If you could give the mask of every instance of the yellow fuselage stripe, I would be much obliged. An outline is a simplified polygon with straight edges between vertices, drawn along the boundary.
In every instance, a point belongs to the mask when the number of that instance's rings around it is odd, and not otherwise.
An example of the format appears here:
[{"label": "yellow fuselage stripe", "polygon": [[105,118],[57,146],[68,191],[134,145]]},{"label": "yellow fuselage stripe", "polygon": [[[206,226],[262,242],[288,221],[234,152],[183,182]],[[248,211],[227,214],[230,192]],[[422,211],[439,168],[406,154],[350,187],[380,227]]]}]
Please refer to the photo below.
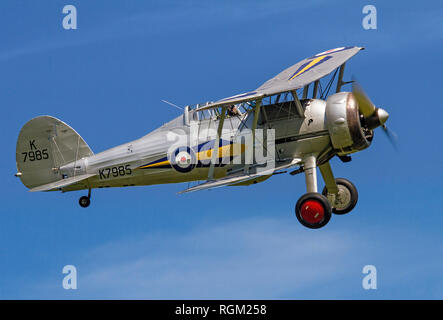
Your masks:
[{"label": "yellow fuselage stripe", "polygon": [[141,168],[147,168],[160,166],[165,165],[170,165],[170,164],[169,160],[165,160],[167,161],[164,161],[157,163],[152,164],[140,167]]},{"label": "yellow fuselage stripe", "polygon": [[[232,156],[235,156],[243,153],[245,149],[245,145],[243,144],[234,144],[232,145],[226,145],[218,148],[218,157],[220,158]],[[210,150],[205,150],[198,153],[197,155],[197,159],[201,161],[206,160],[210,160],[212,157],[212,153],[213,149],[208,149]]]},{"label": "yellow fuselage stripe", "polygon": [[[219,158],[222,158],[232,156],[236,156],[245,152],[245,145],[243,144],[229,144],[231,145],[226,145],[218,148],[218,154]],[[201,161],[206,160],[210,160],[212,157],[212,153],[213,149],[209,149],[209,150],[200,151],[197,155],[197,160]],[[139,167],[140,168],[153,168],[166,165],[170,165],[171,164],[169,160],[164,161],[147,165]]]}]

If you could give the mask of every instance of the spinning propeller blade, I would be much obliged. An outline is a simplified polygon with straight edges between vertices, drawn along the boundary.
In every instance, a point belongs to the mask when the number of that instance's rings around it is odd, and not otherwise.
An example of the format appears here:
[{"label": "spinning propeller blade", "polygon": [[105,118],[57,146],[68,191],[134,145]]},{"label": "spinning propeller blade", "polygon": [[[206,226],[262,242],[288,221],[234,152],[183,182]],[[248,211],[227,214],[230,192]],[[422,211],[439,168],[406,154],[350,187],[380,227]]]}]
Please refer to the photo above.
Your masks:
[{"label": "spinning propeller blade", "polygon": [[375,107],[375,106],[369,98],[363,89],[353,77],[352,88],[352,92],[354,96],[358,103],[360,113],[364,116],[366,122],[369,129],[374,129],[381,126],[388,139],[395,149],[397,150],[397,135],[393,131],[389,130],[385,124],[389,116],[389,114],[383,109]]},{"label": "spinning propeller blade", "polygon": [[354,96],[358,103],[360,112],[366,118],[367,118],[374,114],[374,113],[376,109],[374,105],[370,99],[368,97],[361,86],[360,86],[353,76],[352,88],[352,92]]},{"label": "spinning propeller blade", "polygon": [[398,137],[396,133],[389,129],[388,128],[386,125],[382,125],[382,128],[388,139],[396,151],[398,151],[397,143]]}]

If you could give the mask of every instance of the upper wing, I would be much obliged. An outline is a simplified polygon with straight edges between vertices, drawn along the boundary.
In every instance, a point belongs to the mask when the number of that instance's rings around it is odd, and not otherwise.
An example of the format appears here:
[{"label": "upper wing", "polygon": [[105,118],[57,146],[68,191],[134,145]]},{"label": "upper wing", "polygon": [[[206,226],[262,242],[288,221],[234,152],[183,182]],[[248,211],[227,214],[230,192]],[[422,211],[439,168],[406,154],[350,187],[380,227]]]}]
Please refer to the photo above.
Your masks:
[{"label": "upper wing", "polygon": [[240,94],[211,103],[198,110],[203,110],[223,106],[231,105],[239,103],[258,99],[273,95],[298,89],[325,76],[344,63],[364,48],[355,47],[345,47],[337,48],[320,53],[306,59],[286,69],[273,78],[267,81],[256,90]]}]

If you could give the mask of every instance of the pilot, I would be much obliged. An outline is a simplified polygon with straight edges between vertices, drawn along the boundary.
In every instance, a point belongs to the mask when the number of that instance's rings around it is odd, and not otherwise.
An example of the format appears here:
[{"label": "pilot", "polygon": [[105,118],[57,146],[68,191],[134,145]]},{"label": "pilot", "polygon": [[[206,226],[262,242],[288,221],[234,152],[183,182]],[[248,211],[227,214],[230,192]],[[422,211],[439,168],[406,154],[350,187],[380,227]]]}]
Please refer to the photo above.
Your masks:
[{"label": "pilot", "polygon": [[235,105],[232,105],[227,107],[227,112],[228,116],[233,116],[240,115],[240,113],[238,109]]}]

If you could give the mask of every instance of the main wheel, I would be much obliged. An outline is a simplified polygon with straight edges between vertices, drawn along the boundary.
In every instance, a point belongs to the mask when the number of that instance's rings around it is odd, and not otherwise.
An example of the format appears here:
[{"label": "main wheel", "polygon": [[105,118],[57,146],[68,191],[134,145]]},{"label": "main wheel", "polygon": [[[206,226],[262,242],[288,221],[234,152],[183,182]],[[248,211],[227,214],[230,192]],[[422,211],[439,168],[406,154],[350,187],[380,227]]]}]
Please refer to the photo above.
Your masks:
[{"label": "main wheel", "polygon": [[296,216],[300,223],[306,227],[313,229],[317,229],[322,227],[326,225],[329,221],[331,217],[331,207],[329,202],[327,198],[321,194],[317,193],[307,193],[298,200],[295,208],[295,212]]},{"label": "main wheel", "polygon": [[81,196],[83,197],[80,197],[79,201],[79,205],[84,208],[88,207],[90,204],[90,198],[86,196]]},{"label": "main wheel", "polygon": [[[358,199],[358,193],[356,188],[353,183],[346,179],[342,178],[336,178],[335,180],[338,187],[339,191],[336,197],[334,206],[332,212],[339,215],[348,213],[356,206]],[[325,196],[327,196],[327,189],[325,186],[322,193]]]}]

